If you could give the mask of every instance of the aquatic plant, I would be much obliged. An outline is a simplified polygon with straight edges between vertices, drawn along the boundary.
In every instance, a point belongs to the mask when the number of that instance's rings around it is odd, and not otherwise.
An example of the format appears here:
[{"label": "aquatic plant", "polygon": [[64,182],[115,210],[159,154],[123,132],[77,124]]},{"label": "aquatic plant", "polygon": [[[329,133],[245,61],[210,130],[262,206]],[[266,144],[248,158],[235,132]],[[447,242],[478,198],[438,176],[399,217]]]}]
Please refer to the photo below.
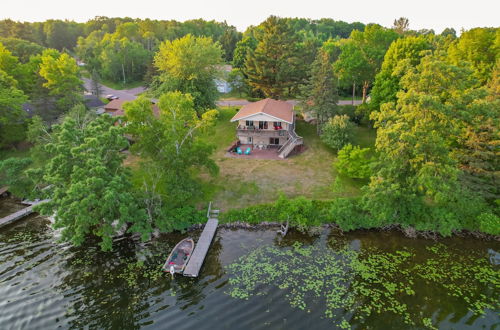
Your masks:
[{"label": "aquatic plant", "polygon": [[500,292],[500,273],[491,266],[484,257],[476,256],[455,258],[455,253],[444,245],[435,245],[427,249],[433,253],[422,261],[417,259],[414,251],[407,249],[391,252],[386,252],[371,248],[358,252],[346,246],[331,251],[314,246],[305,246],[295,243],[291,248],[280,248],[273,246],[264,246],[254,250],[227,266],[230,288],[227,293],[233,298],[248,299],[255,295],[266,295],[266,289],[275,286],[288,292],[286,297],[291,306],[307,312],[320,301],[324,305],[324,316],[333,320],[339,327],[350,328],[350,322],[362,322],[372,315],[391,313],[399,316],[405,324],[434,328],[432,318],[411,313],[405,301],[416,295],[416,282],[423,279],[442,286],[449,295],[464,298],[469,310],[477,314],[483,313],[485,309],[497,310],[500,306],[496,300],[497,294],[482,294],[482,286],[488,286],[496,292]]}]

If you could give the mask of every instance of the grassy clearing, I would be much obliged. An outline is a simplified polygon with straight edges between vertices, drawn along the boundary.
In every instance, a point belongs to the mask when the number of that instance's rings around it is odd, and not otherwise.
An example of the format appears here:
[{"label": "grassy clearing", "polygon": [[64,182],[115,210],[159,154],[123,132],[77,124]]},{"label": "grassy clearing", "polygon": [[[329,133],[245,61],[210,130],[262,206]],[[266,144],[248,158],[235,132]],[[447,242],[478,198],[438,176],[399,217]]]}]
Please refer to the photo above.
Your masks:
[{"label": "grassy clearing", "polygon": [[[224,210],[243,207],[256,204],[274,202],[277,198],[280,191],[291,197],[302,196],[315,199],[328,199],[340,196],[357,196],[364,181],[344,179],[333,185],[338,172],[331,166],[336,159],[336,153],[322,143],[316,133],[316,127],[299,120],[297,124],[297,133],[305,139],[306,151],[301,154],[293,156],[285,160],[262,160],[239,158],[229,158],[225,156],[226,150],[236,139],[236,124],[228,121],[237,112],[237,107],[225,107],[220,110],[220,115],[214,130],[205,135],[206,140],[217,146],[214,157],[220,169],[219,176],[211,178],[203,174],[201,176],[205,193],[219,207]],[[373,146],[375,136],[374,130],[363,127],[357,127],[355,143],[364,147]]]},{"label": "grassy clearing", "polygon": [[144,86],[144,82],[140,81],[128,82],[124,84],[123,82],[115,82],[108,80],[104,80],[104,78],[101,82],[101,84],[110,88],[117,90],[125,90],[134,88],[142,86]]}]

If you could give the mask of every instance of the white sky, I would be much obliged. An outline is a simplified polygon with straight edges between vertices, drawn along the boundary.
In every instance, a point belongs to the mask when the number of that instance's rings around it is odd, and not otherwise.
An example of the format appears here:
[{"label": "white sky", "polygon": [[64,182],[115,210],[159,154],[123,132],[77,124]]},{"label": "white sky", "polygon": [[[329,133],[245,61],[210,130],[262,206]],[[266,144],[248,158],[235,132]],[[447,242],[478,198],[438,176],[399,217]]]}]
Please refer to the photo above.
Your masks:
[{"label": "white sky", "polygon": [[349,22],[358,21],[365,23],[378,23],[387,27],[391,26],[394,19],[402,16],[410,19],[410,29],[433,28],[438,34],[446,27],[454,27],[458,32],[462,29],[468,29],[475,27],[500,27],[500,0],[329,0],[249,0],[245,1],[231,0],[120,0],[85,0],[81,1],[67,0],[0,0],[0,19],[9,18],[22,21],[43,21],[47,19],[67,19],[83,22],[96,16],[146,18],[184,21],[188,19],[201,18],[208,20],[225,21],[243,31],[250,25],[257,25],[270,15],[285,17],[302,17],[315,19],[325,17]]}]

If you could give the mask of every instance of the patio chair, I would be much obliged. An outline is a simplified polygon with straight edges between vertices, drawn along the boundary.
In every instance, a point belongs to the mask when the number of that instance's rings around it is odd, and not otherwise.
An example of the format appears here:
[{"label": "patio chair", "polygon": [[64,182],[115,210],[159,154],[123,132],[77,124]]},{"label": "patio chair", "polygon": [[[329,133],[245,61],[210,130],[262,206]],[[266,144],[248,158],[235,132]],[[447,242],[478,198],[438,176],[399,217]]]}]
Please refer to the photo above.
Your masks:
[{"label": "patio chair", "polygon": [[236,150],[238,155],[242,155],[242,151],[240,147],[236,147],[238,148]]},{"label": "patio chair", "polygon": [[251,153],[251,149],[252,148],[248,147],[245,152],[245,155],[250,155]]}]

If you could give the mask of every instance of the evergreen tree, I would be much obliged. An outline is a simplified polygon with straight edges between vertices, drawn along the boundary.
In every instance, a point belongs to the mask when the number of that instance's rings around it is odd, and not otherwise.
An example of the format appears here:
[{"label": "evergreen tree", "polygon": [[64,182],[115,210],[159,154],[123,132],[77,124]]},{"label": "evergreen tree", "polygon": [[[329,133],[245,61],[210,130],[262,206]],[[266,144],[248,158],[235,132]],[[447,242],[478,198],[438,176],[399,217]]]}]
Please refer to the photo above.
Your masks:
[{"label": "evergreen tree", "polygon": [[317,131],[320,135],[320,130],[323,124],[330,118],[337,114],[338,104],[337,79],[334,74],[331,61],[328,54],[324,51],[319,51],[316,59],[313,63],[311,71],[311,76],[307,84],[302,87],[302,100],[301,104],[305,112],[311,112],[315,117],[317,121]]},{"label": "evergreen tree", "polygon": [[261,24],[259,29],[255,32],[258,43],[254,52],[248,54],[245,63],[244,73],[248,78],[248,82],[254,89],[262,91],[266,97],[281,99],[290,94],[290,89],[302,82],[301,77],[297,77],[297,70],[299,70],[301,60],[297,51],[297,47],[298,37],[288,24],[287,20],[274,16],[270,16],[266,21]]}]

